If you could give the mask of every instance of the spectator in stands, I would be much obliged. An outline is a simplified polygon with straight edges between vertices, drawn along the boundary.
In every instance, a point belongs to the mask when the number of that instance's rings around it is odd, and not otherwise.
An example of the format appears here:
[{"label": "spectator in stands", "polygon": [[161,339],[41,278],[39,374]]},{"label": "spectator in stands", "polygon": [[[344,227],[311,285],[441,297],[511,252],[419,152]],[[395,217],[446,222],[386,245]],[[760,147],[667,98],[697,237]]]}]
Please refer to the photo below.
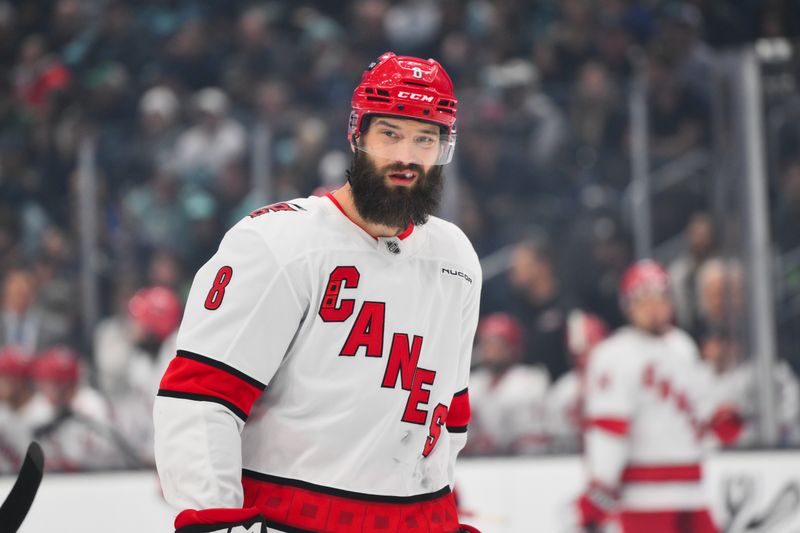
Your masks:
[{"label": "spectator in stands", "polygon": [[156,168],[150,178],[145,184],[129,191],[123,199],[123,214],[126,226],[134,236],[136,247],[146,252],[151,250],[166,248],[171,249],[187,257],[191,252],[191,239],[186,237],[191,234],[189,218],[185,203],[186,191],[171,165],[164,164]]},{"label": "spectator in stands", "polygon": [[650,58],[648,65],[648,96],[651,157],[657,165],[675,158],[701,146],[705,139],[706,127],[709,116],[704,103],[680,77],[679,64],[665,53],[660,53]]},{"label": "spectator in stands", "polygon": [[572,150],[581,182],[587,181],[608,183],[620,187],[627,176],[628,159],[624,152],[623,142],[627,125],[627,119],[617,82],[603,63],[596,61],[589,61],[581,67],[570,98],[570,126]]},{"label": "spectator in stands", "polygon": [[155,86],[146,91],[139,100],[139,129],[132,148],[135,152],[135,167],[144,172],[168,163],[173,153],[178,134],[178,125],[180,106],[177,96],[171,88],[164,86]]},{"label": "spectator in stands", "polygon": [[245,131],[241,124],[230,117],[229,100],[226,94],[218,87],[207,87],[197,92],[193,97],[194,124],[179,136],[174,154],[175,168],[181,178],[188,183],[209,187],[216,176],[227,163],[242,156],[246,148],[246,138]]},{"label": "spectator in stands", "polygon": [[43,317],[43,312],[37,301],[37,290],[35,277],[28,271],[20,268],[16,268],[6,272],[3,281],[2,306],[0,310],[0,346],[18,346],[29,353],[33,353],[42,348],[63,340],[64,332],[59,324],[52,323]]},{"label": "spectator in stands", "polygon": [[716,247],[715,230],[713,221],[708,213],[700,212],[692,216],[685,229],[683,237],[684,247],[681,252],[669,265],[668,271],[670,276],[677,321],[681,328],[691,331],[698,317],[698,311],[695,306],[697,302],[696,292],[697,286],[697,273],[702,263],[711,257]]},{"label": "spectator in stands", "polygon": [[787,164],[781,178],[781,189],[782,193],[779,197],[779,202],[777,207],[773,225],[776,242],[781,253],[788,253],[800,249],[800,233],[797,229],[800,225],[800,158]]},{"label": "spectator in stands", "polygon": [[714,257],[705,261],[700,267],[697,273],[697,286],[696,290],[698,315],[691,332],[699,344],[707,332],[716,331],[734,331],[742,325],[743,297],[743,272],[740,264],[737,260]]},{"label": "spectator in stands", "polygon": [[36,386],[52,407],[52,417],[36,429],[35,436],[42,446],[46,457],[46,470],[73,471],[138,466],[138,462],[126,443],[118,434],[111,424],[109,405],[99,393],[87,385],[82,375],[80,355],[66,346],[54,346],[36,356],[32,371]]},{"label": "spectator in stands", "polygon": [[470,438],[463,453],[480,454],[535,453],[546,450],[546,440],[543,421],[545,396],[549,382],[547,371],[543,366],[521,365],[523,350],[523,331],[518,321],[509,314],[495,313],[483,318],[478,326],[476,358],[479,367],[472,372],[469,386],[472,409],[472,417],[470,425]]},{"label": "spectator in stands", "polygon": [[535,238],[518,243],[513,249],[508,277],[514,292],[512,301],[508,302],[509,308],[522,325],[525,341],[525,351],[522,362],[531,365],[541,364],[546,368],[551,379],[557,379],[569,369],[568,357],[564,344],[567,307],[556,272],[555,258],[549,243],[543,238]]}]

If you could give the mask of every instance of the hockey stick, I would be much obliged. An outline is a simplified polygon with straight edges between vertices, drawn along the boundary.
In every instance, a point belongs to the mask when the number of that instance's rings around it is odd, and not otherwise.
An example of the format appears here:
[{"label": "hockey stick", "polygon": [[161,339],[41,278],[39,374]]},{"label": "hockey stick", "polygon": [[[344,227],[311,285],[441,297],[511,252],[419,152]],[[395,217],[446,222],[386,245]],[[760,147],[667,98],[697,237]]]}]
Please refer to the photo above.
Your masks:
[{"label": "hockey stick", "polygon": [[16,481],[8,495],[0,508],[0,533],[16,533],[28,512],[41,482],[43,474],[44,458],[42,450],[39,444],[33,440],[29,446]]}]

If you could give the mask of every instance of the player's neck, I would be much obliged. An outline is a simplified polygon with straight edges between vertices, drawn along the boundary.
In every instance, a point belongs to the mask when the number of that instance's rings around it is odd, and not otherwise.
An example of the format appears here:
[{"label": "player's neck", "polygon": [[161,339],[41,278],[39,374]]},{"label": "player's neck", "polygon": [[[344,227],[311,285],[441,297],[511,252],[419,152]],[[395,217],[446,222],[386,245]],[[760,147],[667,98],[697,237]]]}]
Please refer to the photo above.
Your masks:
[{"label": "player's neck", "polygon": [[405,230],[405,228],[392,227],[367,221],[361,216],[356,207],[351,188],[349,183],[345,183],[343,186],[332,193],[333,197],[337,200],[345,214],[356,224],[369,234],[375,238],[396,236]]}]

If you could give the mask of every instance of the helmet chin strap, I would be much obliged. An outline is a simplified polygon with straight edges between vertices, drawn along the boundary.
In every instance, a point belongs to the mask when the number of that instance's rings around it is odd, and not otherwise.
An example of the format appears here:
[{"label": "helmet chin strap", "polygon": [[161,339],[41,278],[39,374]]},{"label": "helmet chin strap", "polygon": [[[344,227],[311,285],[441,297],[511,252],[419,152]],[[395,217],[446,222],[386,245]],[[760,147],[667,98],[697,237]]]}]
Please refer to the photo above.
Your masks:
[{"label": "helmet chin strap", "polygon": [[351,141],[351,145],[353,153],[353,157],[352,159],[350,168],[346,169],[345,173],[346,175],[346,182],[352,185],[350,181],[351,179],[352,170],[355,165],[359,150],[357,147],[357,140],[360,135],[354,135]]}]

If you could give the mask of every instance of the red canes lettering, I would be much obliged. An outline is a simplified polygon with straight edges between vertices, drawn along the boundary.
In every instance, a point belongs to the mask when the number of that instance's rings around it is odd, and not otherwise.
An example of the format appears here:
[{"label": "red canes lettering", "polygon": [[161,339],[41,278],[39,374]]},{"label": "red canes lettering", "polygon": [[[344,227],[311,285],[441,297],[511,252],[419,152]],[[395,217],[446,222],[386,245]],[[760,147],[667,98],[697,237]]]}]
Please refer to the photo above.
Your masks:
[{"label": "red canes lettering", "polygon": [[343,299],[339,302],[339,294],[342,288],[356,288],[360,279],[360,275],[355,266],[338,266],[332,272],[329,277],[326,290],[319,311],[320,317],[326,322],[342,322],[351,316],[353,312],[355,303],[355,299]]},{"label": "red canes lettering", "polygon": [[427,418],[427,411],[423,409],[418,409],[419,404],[427,404],[429,400],[431,390],[422,387],[425,385],[431,385],[434,383],[436,372],[422,368],[417,368],[414,377],[413,382],[406,405],[404,414],[402,421],[420,425],[424,425]]},{"label": "red canes lettering", "polygon": [[436,407],[433,412],[429,433],[423,449],[423,456],[426,457],[433,451],[440,436],[441,435],[442,427],[446,422],[448,411],[448,407],[440,403]]},{"label": "red canes lettering", "polygon": [[384,332],[385,302],[364,302],[347,339],[340,353],[343,356],[355,356],[356,352],[360,346],[366,346],[366,357],[382,357]]},{"label": "red canes lettering", "polygon": [[423,337],[414,335],[410,349],[408,335],[401,333],[395,333],[393,337],[392,343],[384,377],[381,387],[388,388],[392,388],[396,387],[398,373],[401,377],[401,385],[403,389],[411,391],[415,372],[422,348]]}]

